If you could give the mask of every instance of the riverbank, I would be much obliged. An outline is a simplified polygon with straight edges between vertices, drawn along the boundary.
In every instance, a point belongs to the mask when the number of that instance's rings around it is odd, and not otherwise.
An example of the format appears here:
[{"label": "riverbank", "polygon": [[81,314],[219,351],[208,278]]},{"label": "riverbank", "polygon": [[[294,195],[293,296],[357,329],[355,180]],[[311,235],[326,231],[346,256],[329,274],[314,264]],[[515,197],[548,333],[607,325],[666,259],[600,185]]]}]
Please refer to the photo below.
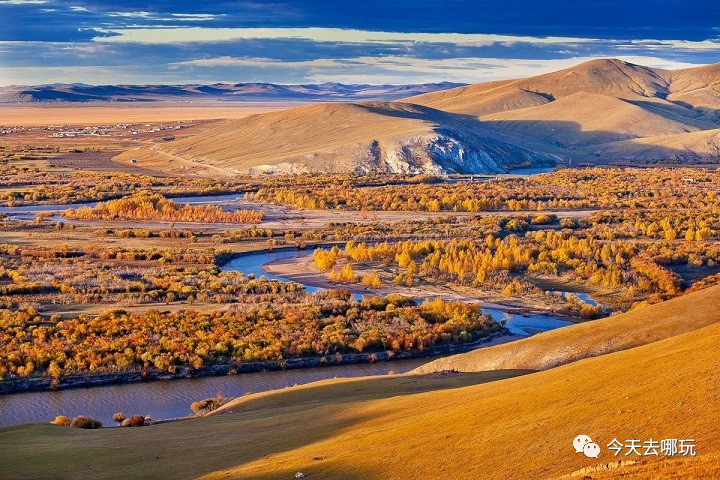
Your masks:
[{"label": "riverbank", "polygon": [[113,373],[64,376],[57,380],[47,377],[7,379],[0,382],[0,394],[15,394],[27,392],[62,390],[132,383],[232,375],[257,372],[337,366],[419,358],[431,358],[443,355],[468,352],[475,349],[509,342],[520,338],[504,330],[472,342],[457,344],[440,344],[427,349],[402,351],[396,352],[391,350],[359,353],[351,353],[294,358],[236,364],[214,365],[196,369],[189,367],[179,367],[175,373],[164,372],[152,369]]}]

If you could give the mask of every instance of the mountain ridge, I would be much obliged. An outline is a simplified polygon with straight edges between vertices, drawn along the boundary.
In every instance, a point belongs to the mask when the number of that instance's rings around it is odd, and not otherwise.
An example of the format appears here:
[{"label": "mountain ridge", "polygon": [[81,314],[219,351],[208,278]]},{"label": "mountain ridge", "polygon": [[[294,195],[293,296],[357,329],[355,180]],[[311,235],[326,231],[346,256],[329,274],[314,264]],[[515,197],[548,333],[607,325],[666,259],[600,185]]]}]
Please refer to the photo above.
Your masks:
[{"label": "mountain ridge", "polygon": [[234,102],[243,101],[331,101],[354,100],[393,100],[404,96],[429,92],[458,86],[463,84],[448,82],[396,85],[345,84],[328,82],[320,84],[279,84],[256,82],[248,83],[227,83],[171,85],[96,85],[74,84],[54,84],[30,86],[10,86],[0,87],[0,104],[66,103],[187,101],[189,100]]}]

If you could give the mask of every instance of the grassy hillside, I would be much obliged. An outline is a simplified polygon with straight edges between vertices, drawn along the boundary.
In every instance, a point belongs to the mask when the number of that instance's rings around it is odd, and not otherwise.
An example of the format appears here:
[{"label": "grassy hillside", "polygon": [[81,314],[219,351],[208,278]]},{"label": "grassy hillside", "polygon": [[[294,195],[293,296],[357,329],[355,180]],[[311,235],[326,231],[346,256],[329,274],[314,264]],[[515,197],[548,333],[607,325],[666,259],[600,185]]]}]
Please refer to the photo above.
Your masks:
[{"label": "grassy hillside", "polygon": [[[556,478],[576,472],[596,479],[631,474],[638,478],[692,472],[693,478],[711,478],[720,466],[720,434],[715,423],[720,414],[719,389],[720,324],[714,324],[636,348],[582,360],[541,372],[517,376],[521,371],[424,376],[405,376],[329,381],[241,398],[226,407],[225,413],[196,420],[136,429],[81,431],[44,424],[0,429],[0,470],[5,478],[75,478],[79,475],[95,478],[194,478],[205,473],[206,478],[291,478],[297,470],[317,479],[404,478]],[[699,457],[671,459],[644,457],[641,462],[604,472],[600,468],[615,459],[605,445],[613,439],[643,439],[694,438]],[[702,296],[680,298],[645,310],[645,321],[672,328],[674,317],[682,325],[703,309]],[[603,449],[598,460],[573,453],[571,441],[579,433],[590,435]],[[713,291],[708,304],[715,311],[717,291]]]},{"label": "grassy hillside", "polygon": [[407,98],[406,101],[447,111],[478,116],[511,110],[526,108],[542,105],[552,101],[553,97],[534,91],[525,90],[514,81],[505,81],[491,82],[472,85]]},{"label": "grassy hillside", "polygon": [[605,144],[594,147],[595,152],[604,158],[618,160],[648,161],[658,163],[669,161],[680,163],[687,162],[700,162],[710,158],[716,157],[720,158],[720,129],[714,129],[691,133],[624,140]]},{"label": "grassy hillside", "polygon": [[[720,407],[715,399],[719,378],[716,358],[720,350],[720,326],[714,325],[694,332],[639,348],[579,362],[536,374],[448,391],[405,396],[364,404],[342,414],[362,417],[327,439],[290,451],[272,455],[228,472],[219,471],[210,478],[252,478],[286,478],[297,468],[320,478],[554,478],[615,460],[606,447],[597,460],[576,456],[570,446],[572,439],[582,431],[604,447],[614,438],[694,438],[701,455],[717,454],[720,449],[720,434],[714,426]],[[696,478],[710,478],[717,467],[717,459],[709,459]],[[661,472],[664,467],[651,466]]]},{"label": "grassy hillside", "polygon": [[[204,159],[212,159],[212,165],[232,171],[240,171],[263,164],[272,165],[280,163],[301,163],[311,169],[326,168],[331,171],[340,171],[354,168],[354,164],[340,153],[354,151],[361,161],[369,161],[373,158],[369,148],[373,140],[391,141],[402,135],[412,136],[432,133],[433,119],[427,112],[394,116],[378,114],[357,104],[326,103],[300,107],[264,115],[254,115],[247,118],[226,123],[199,136],[163,145],[163,151],[182,158],[203,163]],[[132,155],[143,160],[153,155],[152,149]],[[403,109],[398,107],[396,111],[400,113]]]},{"label": "grassy hillside", "polygon": [[96,479],[136,478],[140,479],[163,478],[187,479],[260,459],[269,454],[291,450],[332,436],[335,431],[352,425],[362,417],[351,412],[367,402],[430,391],[441,391],[500,379],[524,373],[510,371],[458,376],[416,377],[391,376],[370,379],[329,380],[303,386],[243,397],[243,405],[233,405],[233,414],[218,415],[195,420],[163,424],[142,428],[82,430],[39,424],[17,427],[0,428],[0,470],[3,480],[37,478],[77,479],[80,474]]},{"label": "grassy hillside", "polygon": [[717,110],[720,100],[720,64],[713,64],[711,65],[703,66],[679,70],[666,73],[670,80],[668,100],[675,102],[682,103],[701,109],[709,108]]},{"label": "grassy hillside", "polygon": [[[232,176],[241,173],[359,172],[496,173],[508,168],[569,161],[603,163],[619,160],[646,161],[719,162],[718,141],[691,136],[720,128],[720,64],[674,71],[649,68],[613,59],[598,59],[556,72],[522,79],[490,82],[429,93],[394,102],[340,103],[314,104],[222,123],[209,131],[181,140],[133,149],[116,158],[121,161],[139,160],[143,165],[169,173]],[[673,139],[688,134],[690,141]],[[641,137],[644,142],[631,143]]]},{"label": "grassy hillside", "polygon": [[685,133],[698,130],[679,115],[674,120],[669,114],[661,115],[624,100],[594,93],[578,92],[550,103],[535,107],[498,113],[481,117],[484,121],[494,128],[511,131],[519,135],[530,136],[566,146],[583,146],[638,137],[644,137]]},{"label": "grassy hillside", "polygon": [[[355,171],[374,171],[436,173],[442,168],[464,172],[481,171],[500,172],[505,165],[527,165],[535,158],[548,161],[551,156],[541,153],[533,154],[516,139],[502,138],[474,118],[451,114],[427,107],[404,103],[371,102],[354,104],[332,103],[310,105],[226,122],[202,134],[170,143],[125,152],[116,159],[122,161],[139,160],[140,164],[167,171],[174,168],[177,173],[184,166],[187,172],[205,171],[230,175],[248,172],[255,173],[267,171],[286,173],[298,173],[308,171],[338,172]],[[453,147],[460,144],[462,152]]]},{"label": "grassy hillside", "polygon": [[[633,101],[645,101],[664,103],[666,98],[669,102],[684,102],[688,106],[717,106],[719,97],[716,90],[720,82],[720,65],[716,64],[674,71],[650,68],[614,59],[597,59],[555,72],[521,79],[477,84],[411,97],[406,101],[444,110],[483,115],[490,113],[528,107],[556,100],[582,92]],[[532,95],[542,96],[546,101],[532,100]],[[498,102],[502,97],[505,102]]]},{"label": "grassy hillside", "polygon": [[520,369],[543,370],[578,360],[647,344],[695,330],[720,321],[720,286],[716,286],[665,302],[599,320],[574,325],[540,334],[508,344],[491,347],[436,360],[417,369],[414,373],[428,373],[447,370],[467,372],[506,369]]}]

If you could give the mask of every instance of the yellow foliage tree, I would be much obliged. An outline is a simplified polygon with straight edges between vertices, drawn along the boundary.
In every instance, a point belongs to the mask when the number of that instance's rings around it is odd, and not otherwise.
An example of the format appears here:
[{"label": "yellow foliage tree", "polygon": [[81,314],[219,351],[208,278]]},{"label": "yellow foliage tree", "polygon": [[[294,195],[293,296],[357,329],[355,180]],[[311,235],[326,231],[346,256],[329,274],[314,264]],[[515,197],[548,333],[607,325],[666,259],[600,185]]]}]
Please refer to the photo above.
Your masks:
[{"label": "yellow foliage tree", "polygon": [[371,288],[379,288],[382,286],[382,282],[377,272],[373,272],[364,276],[362,280],[362,285]]}]

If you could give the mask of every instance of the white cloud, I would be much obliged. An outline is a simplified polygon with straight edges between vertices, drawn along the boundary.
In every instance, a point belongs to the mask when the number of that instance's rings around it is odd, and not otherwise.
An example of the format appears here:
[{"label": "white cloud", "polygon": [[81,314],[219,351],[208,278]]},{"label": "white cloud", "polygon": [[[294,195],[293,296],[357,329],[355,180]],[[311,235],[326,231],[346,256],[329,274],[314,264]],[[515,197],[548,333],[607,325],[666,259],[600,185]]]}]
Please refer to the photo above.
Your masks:
[{"label": "white cloud", "polygon": [[181,20],[190,21],[209,21],[214,20],[225,15],[203,14],[193,14],[175,13],[171,13],[170,16]]},{"label": "white cloud", "polygon": [[[295,39],[319,42],[362,44],[402,44],[427,43],[448,43],[463,47],[479,47],[499,44],[509,47],[519,43],[573,47],[584,45],[594,45],[610,47],[624,50],[636,48],[659,51],[665,50],[684,51],[720,51],[720,39],[709,39],[701,41],[644,39],[623,41],[589,38],[565,37],[542,37],[482,34],[442,33],[406,33],[330,28],[214,28],[202,27],[152,28],[142,27],[107,30],[119,34],[111,37],[96,37],[94,41],[125,43],[163,44],[201,42],[217,42],[246,39],[270,40],[275,39]],[[117,15],[149,17],[148,12],[134,12]],[[205,20],[205,15],[194,15],[194,20]],[[193,15],[188,15],[189,21]]]},{"label": "white cloud", "polygon": [[[326,82],[384,84],[398,84],[449,81],[471,83],[531,76],[571,67],[594,57],[579,57],[557,60],[535,60],[472,58],[461,58],[434,60],[395,56],[378,58],[370,56],[340,59],[322,59],[305,61],[289,62],[259,58],[235,58],[230,56],[173,63],[166,69],[147,70],[138,68],[130,69],[126,66],[40,67],[13,67],[0,69],[0,85],[20,85],[50,83],[131,84],[242,82],[258,81],[281,83],[321,83]],[[633,56],[620,56],[621,60],[652,67],[674,69],[691,67],[696,65],[653,57]],[[224,68],[228,70],[207,72],[203,77],[203,69]]]},{"label": "white cloud", "polygon": [[179,27],[171,30],[152,28],[129,28],[112,30],[119,35],[108,38],[99,37],[95,40],[118,42],[147,43],[160,43],[214,42],[243,39],[300,39],[321,42],[354,43],[393,43],[402,42],[417,43],[451,43],[461,45],[487,45],[496,42],[525,42],[542,44],[565,43],[569,42],[578,43],[594,41],[590,39],[564,37],[535,37],[482,34],[436,33],[406,33],[330,28],[220,28],[195,27]]},{"label": "white cloud", "polygon": [[32,85],[56,83],[75,83],[79,82],[98,85],[110,85],[127,84],[192,83],[191,79],[183,75],[168,75],[156,72],[140,72],[123,67],[84,66],[80,67],[75,66],[71,67],[10,67],[0,69],[0,85]]},{"label": "white cloud", "polygon": [[143,18],[145,19],[150,18],[154,18],[157,16],[146,11],[134,11],[132,12],[108,12],[108,16],[114,17],[129,18]]},{"label": "white cloud", "polygon": [[[356,63],[365,67],[356,72],[347,72],[342,69],[335,70],[313,69],[308,77],[310,81],[319,83],[330,81],[349,83],[416,83],[448,81],[471,83],[527,77],[569,68],[583,62],[595,59],[597,57],[576,57],[565,59],[538,60],[480,58],[460,58],[433,60],[402,57],[360,57],[352,60]],[[692,67],[698,65],[652,57],[632,56],[622,56],[617,58],[633,63],[659,68],[675,69]],[[371,75],[363,72],[372,68]]]},{"label": "white cloud", "polygon": [[647,50],[666,51],[672,50],[679,51],[720,51],[720,40],[707,40],[699,41],[677,40],[657,40],[646,39],[642,40],[635,40],[619,43],[614,47],[622,49],[642,47]]},{"label": "white cloud", "polygon": [[342,67],[346,66],[350,63],[359,61],[359,59],[321,59],[298,61],[291,61],[274,59],[259,57],[236,57],[224,56],[222,57],[208,58],[177,62],[170,64],[172,66],[221,67],[255,67],[278,66],[286,68],[311,67]]},{"label": "white cloud", "polygon": [[[720,41],[646,40],[629,41],[548,37],[543,38],[481,34],[420,34],[316,28],[281,29],[277,28],[217,29],[195,27],[125,28],[118,37],[97,37],[94,42],[62,45],[54,51],[67,51],[68,66],[30,67],[0,68],[0,84],[67,82],[104,83],[197,83],[261,81],[279,83],[320,83],[328,81],[350,83],[412,83],[450,81],[470,83],[530,76],[562,69],[598,57],[594,52],[613,52],[611,56],[633,63],[667,69],[687,68],[695,65],[666,57],[681,58],[681,52],[696,52],[686,58],[710,57],[715,52],[720,53]],[[508,46],[520,43],[552,45],[554,54],[560,52],[567,58],[557,59],[486,58],[482,57],[424,58],[398,55],[382,56],[363,55],[355,57],[327,58],[308,60],[280,60],[275,58],[223,55],[207,58],[178,57],[184,61],[162,62],[154,68],[147,68],[140,59],[125,59],[126,67],[71,67],[72,62],[82,57],[89,65],[100,55],[122,53],[126,43],[132,43],[133,47],[148,48],[144,44],[184,46],[179,42],[219,42],[238,38],[251,39],[279,39],[284,38],[352,44],[352,50],[357,51],[356,45],[364,44],[403,45],[427,42],[471,46],[491,45],[497,43]],[[148,20],[155,14],[142,11],[116,14]],[[0,53],[17,47],[23,42],[0,42]],[[188,14],[199,20],[206,18],[204,14]],[[416,50],[396,48],[399,52]],[[447,47],[448,56],[454,49]],[[373,52],[372,46],[364,51]]]},{"label": "white cloud", "polygon": [[113,46],[105,44],[83,43],[79,43],[77,44],[56,44],[56,48],[62,51],[73,52],[78,54],[87,56],[101,54],[114,54],[115,52]]}]

